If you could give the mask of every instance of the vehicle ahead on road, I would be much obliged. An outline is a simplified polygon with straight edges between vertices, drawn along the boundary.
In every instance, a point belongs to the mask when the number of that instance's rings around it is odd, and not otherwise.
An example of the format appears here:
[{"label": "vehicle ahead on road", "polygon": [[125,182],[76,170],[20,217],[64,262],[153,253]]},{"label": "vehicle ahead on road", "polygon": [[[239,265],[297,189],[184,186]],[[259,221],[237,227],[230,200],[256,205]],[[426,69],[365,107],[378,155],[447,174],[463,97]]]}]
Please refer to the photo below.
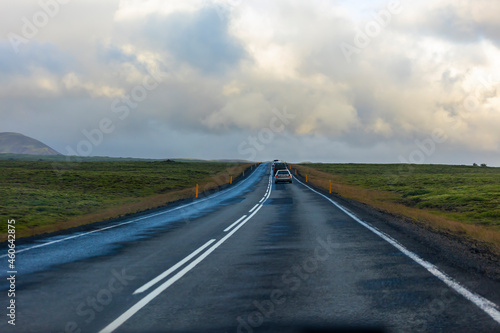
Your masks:
[{"label": "vehicle ahead on road", "polygon": [[280,160],[274,160],[272,164],[272,169],[274,173],[275,169],[275,165],[278,163],[282,163],[281,162]]},{"label": "vehicle ahead on road", "polygon": [[284,170],[278,170],[275,175],[275,184],[279,183],[280,182],[287,182],[292,183],[292,176],[290,172],[286,169]]},{"label": "vehicle ahead on road", "polygon": [[273,172],[275,173],[280,170],[287,170],[287,165],[283,162],[275,162],[273,165]]}]

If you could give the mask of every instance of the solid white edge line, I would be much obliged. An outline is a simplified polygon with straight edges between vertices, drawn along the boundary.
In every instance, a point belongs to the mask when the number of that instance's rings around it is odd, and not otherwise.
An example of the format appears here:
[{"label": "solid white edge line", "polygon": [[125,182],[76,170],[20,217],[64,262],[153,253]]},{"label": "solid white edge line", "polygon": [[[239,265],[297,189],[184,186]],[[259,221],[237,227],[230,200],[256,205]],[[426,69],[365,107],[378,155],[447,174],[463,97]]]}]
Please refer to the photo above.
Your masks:
[{"label": "solid white edge line", "polygon": [[498,323],[500,324],[500,315],[499,306],[485,298],[468,290],[445,273],[441,272],[437,267],[406,248],[391,237],[374,227],[363,221],[345,208],[327,196],[315,190],[298,180],[297,181],[312,191],[325,198],[350,217],[354,220],[374,233],[395,247],[407,256],[423,267],[451,288],[473,303],[486,313]]},{"label": "solid white edge line", "polygon": [[183,269],[139,301],[128,310],[98,333],[111,333],[141,309],[165,290],[182,277],[208,256],[212,252],[223,243],[256,214],[263,205],[259,205],[259,207],[249,216],[223,238]]},{"label": "solid white edge line", "polygon": [[256,204],[250,211],[249,209],[249,213],[252,213],[259,205],[260,204]]},{"label": "solid white edge line", "polygon": [[144,292],[163,279],[168,276],[195,256],[202,251],[211,244],[216,241],[216,239],[212,239],[206,243],[179,262],[155,278],[133,292],[133,294],[136,294]]},{"label": "solid white edge line", "polygon": [[[216,197],[236,188],[248,180],[250,178],[247,178],[242,181],[236,185],[204,199],[192,202],[188,204],[170,209],[166,211],[150,215],[145,216],[134,220],[125,222],[110,226],[84,233],[72,236],[58,240],[33,246],[28,248],[16,251],[16,255],[17,254],[34,249],[50,245],[72,239],[98,232],[128,224],[136,222],[144,219],[153,217],[169,213],[176,210],[187,207],[192,205],[197,204]],[[4,255],[0,255],[0,258],[7,257],[8,253]]]},{"label": "solid white edge line", "polygon": [[243,216],[233,223],[228,227],[225,230],[224,228],[224,232],[226,232],[230,230],[242,220],[247,217],[247,215],[243,215]]}]

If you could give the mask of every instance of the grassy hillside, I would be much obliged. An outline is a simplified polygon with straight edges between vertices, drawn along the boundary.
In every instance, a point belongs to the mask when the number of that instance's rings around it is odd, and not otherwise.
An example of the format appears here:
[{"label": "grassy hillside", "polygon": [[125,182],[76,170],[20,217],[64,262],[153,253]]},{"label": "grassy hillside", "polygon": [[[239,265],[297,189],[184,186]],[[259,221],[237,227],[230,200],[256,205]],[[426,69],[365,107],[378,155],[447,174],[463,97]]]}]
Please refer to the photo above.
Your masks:
[{"label": "grassy hillside", "polygon": [[302,175],[309,174],[310,181],[328,190],[328,180],[332,181],[332,190],[340,195],[366,203],[374,207],[424,223],[431,227],[449,230],[459,234],[473,234],[479,239],[500,242],[500,168],[447,165],[412,165],[390,164],[309,164],[296,167]]},{"label": "grassy hillside", "polygon": [[20,154],[43,155],[60,155],[58,152],[46,145],[39,141],[29,137],[23,135],[18,133],[4,132],[0,134],[0,153]]},{"label": "grassy hillside", "polygon": [[[212,189],[228,182],[230,174],[236,178],[248,164],[213,163],[187,163],[168,161],[131,161],[60,163],[65,167],[54,170],[54,161],[20,161],[0,160],[0,194],[2,201],[0,208],[0,220],[16,219],[18,236],[34,234],[45,231],[51,231],[120,216],[164,205],[168,202],[178,199],[192,197],[194,193],[194,186],[200,183],[200,191]],[[7,224],[3,222],[1,231],[4,239]]]},{"label": "grassy hillside", "polygon": [[54,155],[44,155],[22,154],[0,153],[0,160],[21,161],[43,161],[64,162],[65,165],[67,161],[68,162],[95,162],[99,161],[104,162],[131,161],[160,161],[157,159],[146,159],[127,157],[114,157],[98,156],[84,157],[76,156]]},{"label": "grassy hillside", "polygon": [[[93,162],[100,161],[105,162],[128,161],[162,161],[159,159],[151,159],[127,157],[118,157],[96,156],[85,157],[77,156],[53,155],[44,155],[22,154],[4,153],[0,153],[0,160],[23,161],[43,161],[66,162]],[[205,163],[209,162],[222,163],[255,163],[247,160],[229,159],[207,160],[198,159],[176,158],[169,159],[176,162],[194,162]]]}]

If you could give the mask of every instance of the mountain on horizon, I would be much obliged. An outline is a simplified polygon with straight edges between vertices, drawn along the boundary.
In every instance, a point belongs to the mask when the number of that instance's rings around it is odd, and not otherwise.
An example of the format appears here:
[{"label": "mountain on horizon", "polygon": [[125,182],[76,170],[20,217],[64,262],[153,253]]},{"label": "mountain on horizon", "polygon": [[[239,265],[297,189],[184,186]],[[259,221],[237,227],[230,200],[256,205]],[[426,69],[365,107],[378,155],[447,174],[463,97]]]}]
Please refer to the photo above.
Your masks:
[{"label": "mountain on horizon", "polygon": [[19,133],[7,132],[2,132],[0,135],[0,153],[22,154],[37,155],[61,155],[60,153],[43,143],[37,140]]}]

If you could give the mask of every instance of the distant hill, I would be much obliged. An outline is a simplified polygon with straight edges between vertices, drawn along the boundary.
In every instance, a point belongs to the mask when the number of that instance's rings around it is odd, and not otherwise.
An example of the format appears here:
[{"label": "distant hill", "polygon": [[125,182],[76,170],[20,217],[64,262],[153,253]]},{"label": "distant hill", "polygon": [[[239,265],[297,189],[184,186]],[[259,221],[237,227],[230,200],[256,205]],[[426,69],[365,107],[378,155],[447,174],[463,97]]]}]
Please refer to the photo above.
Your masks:
[{"label": "distant hill", "polygon": [[0,135],[0,153],[20,154],[37,155],[61,155],[61,154],[43,143],[37,140],[18,133],[6,132],[2,132]]}]

